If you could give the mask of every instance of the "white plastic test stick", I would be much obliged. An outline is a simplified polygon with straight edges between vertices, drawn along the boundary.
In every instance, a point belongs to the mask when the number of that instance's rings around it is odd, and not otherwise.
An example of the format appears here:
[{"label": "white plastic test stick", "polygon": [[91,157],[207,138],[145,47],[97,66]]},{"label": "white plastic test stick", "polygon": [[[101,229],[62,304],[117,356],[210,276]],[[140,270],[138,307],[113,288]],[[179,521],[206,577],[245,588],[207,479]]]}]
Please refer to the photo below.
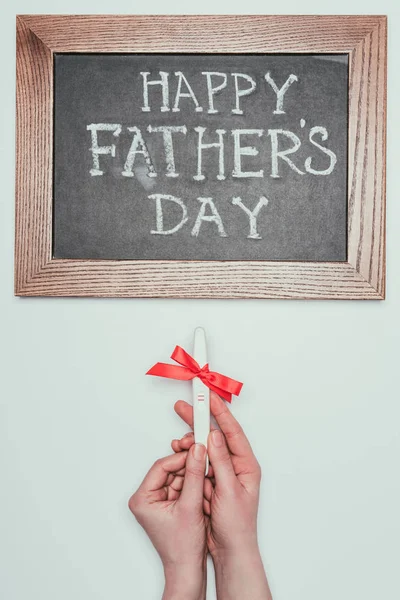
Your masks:
[{"label": "white plastic test stick", "polygon": [[[207,441],[210,430],[210,391],[197,376],[192,381],[193,389],[194,432],[195,443],[203,443],[207,449]],[[194,340],[193,357],[201,368],[208,362],[207,355],[207,350],[205,332],[203,328],[197,327],[194,333]],[[207,474],[209,461],[207,455],[206,462],[206,469],[205,474]]]}]

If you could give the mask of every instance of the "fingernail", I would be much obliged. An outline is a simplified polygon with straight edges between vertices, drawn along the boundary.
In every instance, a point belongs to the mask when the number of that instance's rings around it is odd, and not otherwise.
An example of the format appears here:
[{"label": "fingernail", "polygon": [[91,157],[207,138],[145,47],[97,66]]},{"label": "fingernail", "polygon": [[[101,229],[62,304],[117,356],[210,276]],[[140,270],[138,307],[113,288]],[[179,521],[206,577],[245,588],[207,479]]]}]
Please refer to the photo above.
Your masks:
[{"label": "fingernail", "polygon": [[204,460],[206,449],[204,445],[198,443],[193,446],[193,454],[194,458],[198,461],[200,461]]},{"label": "fingernail", "polygon": [[221,447],[223,444],[223,439],[221,431],[217,429],[215,429],[212,433],[212,440],[213,444],[217,447]]}]

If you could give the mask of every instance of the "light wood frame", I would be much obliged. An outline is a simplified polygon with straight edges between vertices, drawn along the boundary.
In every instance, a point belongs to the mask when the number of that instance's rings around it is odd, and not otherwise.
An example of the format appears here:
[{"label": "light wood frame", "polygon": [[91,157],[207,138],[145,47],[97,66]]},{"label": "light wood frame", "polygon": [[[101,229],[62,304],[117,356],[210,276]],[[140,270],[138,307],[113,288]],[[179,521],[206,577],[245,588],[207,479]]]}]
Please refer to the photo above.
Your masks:
[{"label": "light wood frame", "polygon": [[[17,17],[17,81],[15,295],[25,296],[176,297],[185,298],[383,299],[385,295],[385,214],[386,82],[387,27],[386,16],[78,16],[29,15]],[[349,53],[348,210],[348,262],[208,261],[78,260],[52,259],[53,96],[53,56],[55,52],[120,53]]]}]

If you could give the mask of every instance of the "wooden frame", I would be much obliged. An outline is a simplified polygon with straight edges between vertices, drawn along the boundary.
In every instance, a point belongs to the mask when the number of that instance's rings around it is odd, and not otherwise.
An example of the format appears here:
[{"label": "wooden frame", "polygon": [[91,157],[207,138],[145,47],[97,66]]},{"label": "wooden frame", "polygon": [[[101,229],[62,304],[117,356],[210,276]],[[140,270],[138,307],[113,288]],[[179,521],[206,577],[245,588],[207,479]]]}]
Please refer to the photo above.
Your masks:
[{"label": "wooden frame", "polygon": [[[74,16],[31,15],[17,17],[17,83],[15,292],[19,296],[59,296],[233,298],[359,299],[383,299],[385,295],[385,199],[386,65],[387,25],[385,16]],[[348,230],[348,263],[308,262],[236,261],[209,262],[199,261],[52,260],[53,66],[53,52],[168,52],[188,53],[249,53],[349,53]]]}]

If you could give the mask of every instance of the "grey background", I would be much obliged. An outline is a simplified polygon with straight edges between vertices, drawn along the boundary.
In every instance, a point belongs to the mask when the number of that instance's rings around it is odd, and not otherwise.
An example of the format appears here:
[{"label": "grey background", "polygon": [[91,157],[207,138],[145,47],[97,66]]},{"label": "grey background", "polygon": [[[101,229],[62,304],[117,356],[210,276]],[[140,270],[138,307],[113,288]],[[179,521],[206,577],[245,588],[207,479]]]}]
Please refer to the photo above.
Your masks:
[{"label": "grey background", "polygon": [[[3,86],[0,98],[0,170],[1,174],[0,225],[0,598],[7,600],[154,600],[162,597],[162,567],[146,536],[128,512],[127,500],[155,459],[170,453],[170,440],[188,431],[172,412],[175,399],[190,399],[190,386],[179,382],[166,382],[143,375],[155,361],[166,361],[176,342],[190,351],[193,329],[200,324],[207,329],[211,367],[245,382],[241,396],[231,407],[244,427],[263,470],[259,516],[259,541],[275,600],[399,600],[398,560],[400,532],[400,441],[399,362],[400,334],[400,209],[398,180],[400,115],[400,71],[395,60],[400,54],[400,10],[397,2],[369,0],[321,4],[320,0],[304,0],[301,13],[389,13],[387,296],[386,302],[219,300],[154,300],[70,298],[17,298],[13,297],[15,90],[15,13],[73,13],[188,12],[187,1],[153,2],[135,6],[126,0],[115,0],[112,6],[103,0],[20,0],[0,6],[0,60]],[[204,0],[200,9],[206,13],[268,12],[264,2],[249,0],[242,7],[225,0]],[[291,15],[299,11],[298,1],[288,0],[276,9]],[[216,600],[213,575],[209,572],[207,600]]]},{"label": "grey background", "polygon": [[[233,259],[342,261],[346,259],[347,101],[347,55],[321,57],[290,55],[66,55],[58,54],[55,59],[55,121],[54,254],[55,258],[158,259],[193,259],[216,260]],[[302,141],[302,147],[290,157],[303,172],[306,157],[313,156],[313,169],[326,170],[330,159],[308,141],[309,129],[317,125],[326,127],[330,137],[323,143],[318,135],[314,139],[335,152],[338,160],[333,172],[329,176],[299,175],[279,158],[280,179],[271,178],[271,142],[267,132],[270,127],[292,130]],[[161,86],[149,87],[151,112],[142,112],[143,86],[140,71],[150,71],[149,80],[158,79],[160,70],[170,72],[170,103],[172,107],[177,85],[176,71],[183,71],[204,111],[196,114],[192,99],[180,99],[180,112],[160,113]],[[147,198],[156,192],[180,197],[188,208],[189,222],[173,235],[153,235],[149,232],[155,228],[155,201]],[[242,170],[264,170],[264,178],[233,179],[233,139],[231,129],[265,129],[263,137],[243,136],[241,146],[254,145],[259,149],[259,156],[242,158]],[[110,131],[98,133],[99,145],[116,144],[116,157],[99,156],[103,176],[92,177],[89,172],[93,165],[90,132],[85,129],[89,123],[122,123],[122,133],[115,139]],[[197,168],[197,126],[207,127],[204,143],[218,141],[215,129],[225,129],[225,181],[218,181],[218,149],[203,150],[204,182],[193,181]],[[142,156],[136,156],[133,179],[121,175],[132,138],[126,126],[139,126],[159,177],[150,179]],[[147,125],[187,125],[188,133],[174,135],[175,163],[179,178],[166,178],[162,134],[146,132]],[[190,235],[200,207],[198,196],[213,198],[228,237],[219,237],[215,223],[203,222],[197,238]],[[200,74],[203,70],[227,72],[229,86],[214,97],[214,104],[219,114],[208,114],[206,78]],[[255,93],[240,99],[244,115],[233,115],[230,110],[235,107],[234,79],[231,72],[244,72],[257,82]],[[238,197],[252,210],[263,195],[270,203],[261,209],[258,219],[259,240],[248,239],[249,219],[242,209],[230,203],[234,196]],[[263,78],[268,70],[280,88],[292,72],[298,77],[284,96],[284,115],[274,115],[277,96]],[[164,226],[167,230],[181,220],[181,207],[166,201]],[[293,142],[282,137],[279,141],[279,149],[291,147]],[[304,128],[299,125],[302,118],[307,122]]]}]

